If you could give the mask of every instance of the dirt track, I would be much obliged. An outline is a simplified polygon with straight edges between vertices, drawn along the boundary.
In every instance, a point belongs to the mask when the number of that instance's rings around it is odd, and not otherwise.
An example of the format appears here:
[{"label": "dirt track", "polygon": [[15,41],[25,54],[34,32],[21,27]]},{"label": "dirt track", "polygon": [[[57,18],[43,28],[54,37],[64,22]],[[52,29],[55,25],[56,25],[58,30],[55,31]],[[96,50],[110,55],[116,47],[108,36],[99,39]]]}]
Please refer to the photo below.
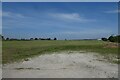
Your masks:
[{"label": "dirt track", "polygon": [[3,77],[6,78],[117,78],[118,76],[118,65],[116,64],[112,64],[108,62],[106,62],[99,57],[97,56],[101,56],[99,54],[95,53],[78,52],[76,51],[71,51],[67,52],[62,52],[50,54],[40,55],[42,56],[37,57],[21,62],[17,63],[9,64],[3,66]]}]

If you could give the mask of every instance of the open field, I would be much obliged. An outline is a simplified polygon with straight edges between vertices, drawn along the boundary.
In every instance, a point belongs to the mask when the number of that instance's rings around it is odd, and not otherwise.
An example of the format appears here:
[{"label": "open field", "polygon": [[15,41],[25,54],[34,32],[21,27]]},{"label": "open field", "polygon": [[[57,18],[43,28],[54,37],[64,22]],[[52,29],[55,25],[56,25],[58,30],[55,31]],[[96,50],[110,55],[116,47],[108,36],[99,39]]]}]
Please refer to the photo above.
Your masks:
[{"label": "open field", "polygon": [[[108,44],[108,42],[99,41],[95,40],[83,40],[79,41],[71,40],[72,41],[67,40],[67,41],[58,40],[56,41],[3,41],[3,45],[2,50],[3,50],[2,54],[3,58],[3,64],[6,63],[22,60],[24,59],[25,60],[30,57],[36,56],[39,55],[46,53],[56,52],[64,50],[81,51],[94,52],[101,53],[99,54],[105,55],[105,56],[110,62],[111,58],[113,58],[117,59],[118,52],[118,48],[116,47],[106,47],[106,44]],[[116,62],[115,60],[114,62]]]},{"label": "open field", "polygon": [[[77,40],[65,41],[60,40],[52,41],[43,41],[37,40],[39,41],[3,41],[3,62],[2,73],[3,73],[2,77],[5,78],[118,78],[118,64],[114,64],[119,62],[117,57],[118,55],[118,48],[116,44],[116,43],[105,42],[96,40],[85,40],[75,41]],[[5,64],[8,63],[10,64]]]}]

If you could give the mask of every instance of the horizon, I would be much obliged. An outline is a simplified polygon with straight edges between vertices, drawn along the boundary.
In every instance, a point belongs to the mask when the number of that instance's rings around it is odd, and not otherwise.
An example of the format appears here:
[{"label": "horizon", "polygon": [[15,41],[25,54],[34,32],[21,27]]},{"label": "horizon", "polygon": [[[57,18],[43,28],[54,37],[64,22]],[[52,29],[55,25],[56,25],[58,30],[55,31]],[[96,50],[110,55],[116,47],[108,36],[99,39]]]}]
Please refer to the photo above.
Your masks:
[{"label": "horizon", "polygon": [[2,22],[2,35],[6,36],[4,37],[15,38],[32,38],[30,37],[36,38],[34,37],[41,38],[39,37],[48,38],[53,38],[55,37],[60,40],[68,39],[99,39],[103,37],[107,37],[113,34],[118,35],[118,3],[116,2],[103,2],[99,3],[95,2],[88,3],[80,2],[76,3],[64,2],[50,2],[52,3],[46,2],[39,2],[35,3],[31,2],[24,2],[20,3],[14,2],[8,3],[10,2],[3,2],[2,5]]}]

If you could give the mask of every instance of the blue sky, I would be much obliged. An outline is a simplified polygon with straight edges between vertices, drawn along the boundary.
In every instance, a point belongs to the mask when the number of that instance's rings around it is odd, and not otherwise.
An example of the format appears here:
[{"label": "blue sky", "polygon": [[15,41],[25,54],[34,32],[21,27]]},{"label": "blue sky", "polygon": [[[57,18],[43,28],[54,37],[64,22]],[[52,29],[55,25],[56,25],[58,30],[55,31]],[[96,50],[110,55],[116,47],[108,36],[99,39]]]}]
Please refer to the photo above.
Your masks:
[{"label": "blue sky", "polygon": [[0,34],[2,34],[2,3],[0,1]]},{"label": "blue sky", "polygon": [[80,2],[76,3],[70,2],[59,3],[47,2],[46,3],[40,2],[39,3],[31,2],[15,3],[17,2],[11,3],[3,2],[2,7],[2,17],[3,21],[2,28],[2,34],[6,37],[15,38],[19,38],[42,37],[44,38],[49,37],[53,38],[56,37],[59,39],[73,39],[96,38],[107,37],[111,35],[112,34],[118,34],[118,12],[118,7],[117,3],[112,2],[100,3],[101,2],[97,3],[93,2],[89,3],[85,2],[86,3]]}]

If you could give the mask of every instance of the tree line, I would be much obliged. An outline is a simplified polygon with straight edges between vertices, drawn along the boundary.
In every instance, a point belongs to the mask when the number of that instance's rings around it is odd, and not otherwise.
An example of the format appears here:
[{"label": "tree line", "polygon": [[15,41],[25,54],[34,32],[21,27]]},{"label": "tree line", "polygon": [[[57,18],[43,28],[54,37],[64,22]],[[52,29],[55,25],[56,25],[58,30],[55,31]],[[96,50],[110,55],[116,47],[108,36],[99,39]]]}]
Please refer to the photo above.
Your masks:
[{"label": "tree line", "polygon": [[53,38],[31,38],[27,39],[23,38],[19,39],[15,38],[7,38],[9,37],[5,38],[3,37],[5,36],[0,35],[1,39],[1,40],[10,41],[16,40],[19,41],[24,41],[37,40],[57,40],[57,38],[56,37],[52,39]]},{"label": "tree line", "polygon": [[[16,40],[20,41],[24,41],[37,40],[57,40],[57,38],[56,37],[52,39],[53,38],[31,38],[27,39],[23,38],[19,39],[15,38],[4,38],[4,36],[0,35],[0,40],[11,41]],[[117,36],[112,35],[108,37],[109,38],[104,37],[100,39],[104,41],[116,42],[120,43],[120,35],[115,35]],[[65,38],[65,40],[66,40],[66,39]]]},{"label": "tree line", "polygon": [[115,36],[112,35],[107,38],[103,37],[105,38],[101,38],[101,40],[105,41],[116,42],[120,43],[120,35],[117,35]]}]

